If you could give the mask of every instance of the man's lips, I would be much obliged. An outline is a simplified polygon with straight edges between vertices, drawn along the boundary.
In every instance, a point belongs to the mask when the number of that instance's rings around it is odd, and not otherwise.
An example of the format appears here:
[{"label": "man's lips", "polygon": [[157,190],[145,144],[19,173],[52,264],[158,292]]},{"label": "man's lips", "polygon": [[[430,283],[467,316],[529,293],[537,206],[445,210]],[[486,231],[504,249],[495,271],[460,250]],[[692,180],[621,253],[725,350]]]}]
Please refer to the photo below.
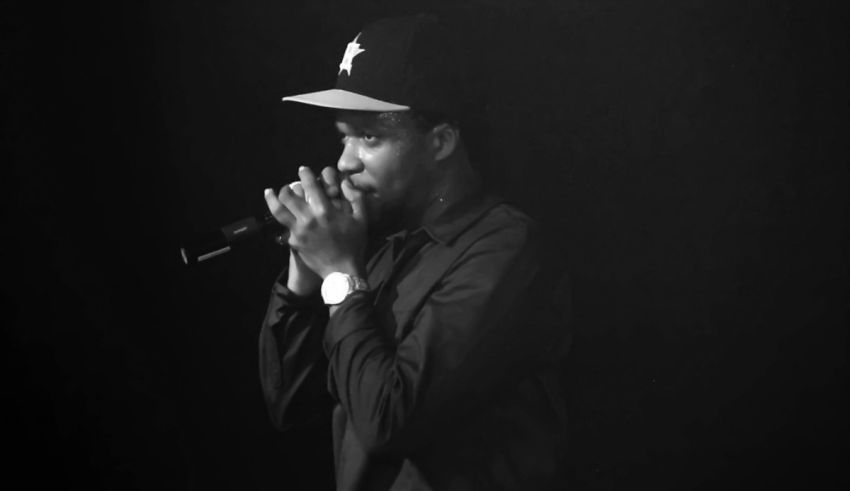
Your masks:
[{"label": "man's lips", "polygon": [[349,179],[349,182],[355,190],[361,192],[365,194],[372,194],[375,192],[371,188],[363,183],[359,183],[353,180],[354,179]]}]

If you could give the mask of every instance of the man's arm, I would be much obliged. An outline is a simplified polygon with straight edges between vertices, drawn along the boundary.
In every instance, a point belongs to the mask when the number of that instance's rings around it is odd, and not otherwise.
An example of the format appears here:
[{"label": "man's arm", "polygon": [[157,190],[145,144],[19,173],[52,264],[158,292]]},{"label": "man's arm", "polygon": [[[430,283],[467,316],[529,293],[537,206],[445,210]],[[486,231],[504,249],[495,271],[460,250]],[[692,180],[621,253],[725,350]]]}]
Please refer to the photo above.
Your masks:
[{"label": "man's arm", "polygon": [[317,416],[324,414],[323,409],[330,409],[331,400],[326,390],[326,371],[327,363],[322,348],[322,337],[327,321],[327,309],[317,294],[304,297],[294,294],[286,285],[289,271],[284,271],[277,279],[272,289],[267,312],[259,336],[259,369],[262,389],[271,420],[277,428],[284,430],[296,425],[305,423]]},{"label": "man's arm", "polygon": [[557,327],[535,321],[533,299],[548,293],[534,290],[541,271],[536,245],[525,225],[496,229],[472,245],[452,267],[417,314],[412,331],[397,345],[377,323],[369,294],[356,294],[341,304],[328,323],[325,339],[329,362],[329,384],[331,391],[346,411],[362,444],[370,453],[405,455],[433,437],[437,430],[459,420],[492,398],[498,387],[547,357],[547,351],[555,346],[558,335]]}]

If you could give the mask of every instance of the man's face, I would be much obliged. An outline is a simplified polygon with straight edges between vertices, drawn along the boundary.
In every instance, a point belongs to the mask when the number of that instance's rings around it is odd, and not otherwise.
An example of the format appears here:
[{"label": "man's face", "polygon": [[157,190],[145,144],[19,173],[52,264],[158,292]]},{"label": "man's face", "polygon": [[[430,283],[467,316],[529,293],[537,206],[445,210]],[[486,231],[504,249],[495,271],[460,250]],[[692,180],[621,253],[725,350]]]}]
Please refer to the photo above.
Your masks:
[{"label": "man's face", "polygon": [[364,112],[342,111],[337,114],[336,127],[341,134],[343,147],[337,166],[339,171],[350,178],[355,187],[365,193],[368,216],[370,227],[381,229],[403,224],[396,223],[416,216],[427,203],[435,180],[434,154],[429,141],[429,133],[420,131],[409,116],[403,112],[370,113]]}]

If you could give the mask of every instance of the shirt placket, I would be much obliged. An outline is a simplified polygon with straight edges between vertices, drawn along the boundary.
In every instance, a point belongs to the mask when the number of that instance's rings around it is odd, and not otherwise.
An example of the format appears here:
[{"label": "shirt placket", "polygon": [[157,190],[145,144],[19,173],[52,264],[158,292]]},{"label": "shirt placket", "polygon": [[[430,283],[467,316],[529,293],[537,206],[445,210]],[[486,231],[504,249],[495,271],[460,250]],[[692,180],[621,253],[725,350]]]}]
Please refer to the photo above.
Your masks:
[{"label": "shirt placket", "polygon": [[387,288],[394,283],[400,272],[408,261],[419,252],[420,249],[428,242],[429,236],[425,230],[420,230],[416,232],[393,238],[392,249],[391,253],[394,259],[392,266],[388,274],[381,283],[375,293],[374,305],[379,306],[385,297]]}]

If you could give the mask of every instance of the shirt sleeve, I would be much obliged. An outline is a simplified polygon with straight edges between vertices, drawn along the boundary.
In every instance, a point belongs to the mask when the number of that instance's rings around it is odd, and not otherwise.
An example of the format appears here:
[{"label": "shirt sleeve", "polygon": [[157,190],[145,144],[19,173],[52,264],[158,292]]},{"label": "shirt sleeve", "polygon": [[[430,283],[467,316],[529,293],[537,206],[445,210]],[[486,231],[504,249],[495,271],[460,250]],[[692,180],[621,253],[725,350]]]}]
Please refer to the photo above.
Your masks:
[{"label": "shirt sleeve", "polygon": [[529,236],[529,225],[497,229],[474,243],[449,269],[416,316],[411,332],[397,344],[376,322],[369,295],[354,295],[344,302],[329,321],[325,336],[325,347],[329,362],[328,382],[330,391],[345,409],[357,435],[367,452],[385,455],[406,455],[434,437],[436,432],[448,428],[488,402],[500,385],[532,368],[545,354],[555,334],[553,326],[539,321],[533,299],[541,293],[535,283],[542,277],[536,243]]},{"label": "shirt sleeve", "polygon": [[322,349],[322,335],[327,323],[327,309],[319,296],[301,297],[289,291],[285,284],[289,273],[285,270],[276,280],[272,289],[266,315],[261,328],[259,338],[259,371],[262,390],[270,418],[278,429],[283,430],[306,423],[330,410],[331,400],[327,392],[326,383],[327,362]]}]

